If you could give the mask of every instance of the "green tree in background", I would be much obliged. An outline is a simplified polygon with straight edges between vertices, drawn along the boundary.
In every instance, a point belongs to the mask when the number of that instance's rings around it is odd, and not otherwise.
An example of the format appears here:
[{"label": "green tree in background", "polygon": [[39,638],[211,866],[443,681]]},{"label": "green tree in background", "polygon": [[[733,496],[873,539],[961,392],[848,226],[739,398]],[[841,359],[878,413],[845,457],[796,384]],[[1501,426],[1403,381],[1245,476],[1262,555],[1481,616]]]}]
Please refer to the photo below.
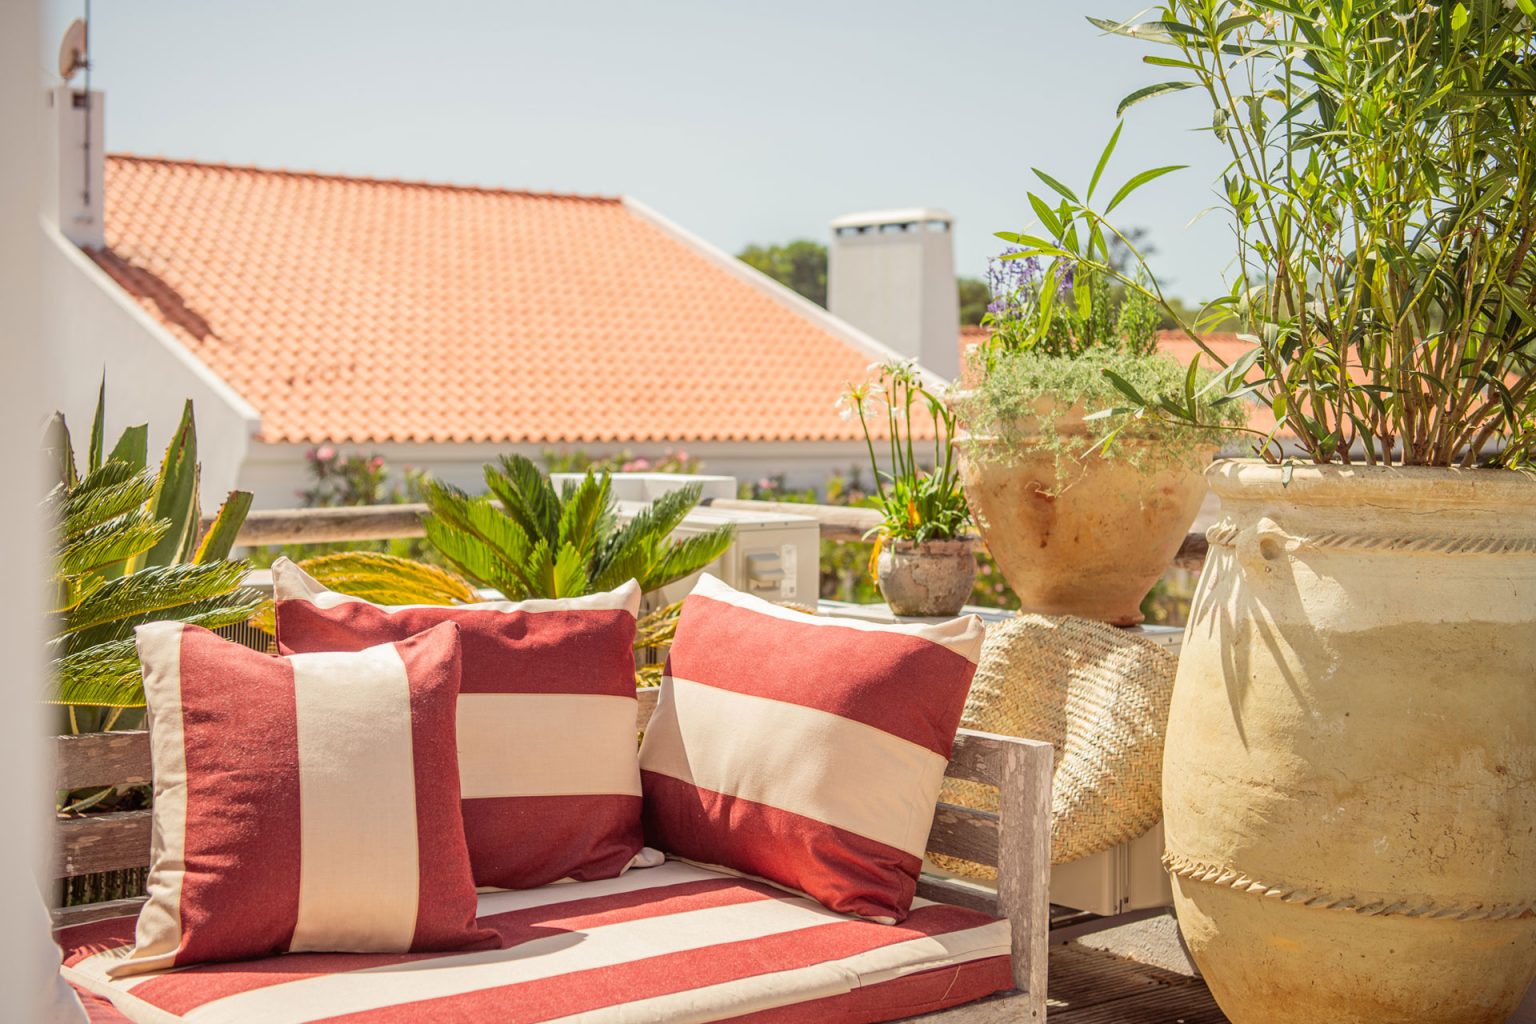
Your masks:
[{"label": "green tree in background", "polygon": [[961,326],[978,326],[993,298],[989,287],[986,282],[980,279],[967,277],[958,277],[957,283],[959,302],[959,317]]},{"label": "green tree in background", "polygon": [[748,245],[738,254],[738,258],[824,308],[827,303],[827,273],[828,259],[826,245],[801,238],[782,245]]}]

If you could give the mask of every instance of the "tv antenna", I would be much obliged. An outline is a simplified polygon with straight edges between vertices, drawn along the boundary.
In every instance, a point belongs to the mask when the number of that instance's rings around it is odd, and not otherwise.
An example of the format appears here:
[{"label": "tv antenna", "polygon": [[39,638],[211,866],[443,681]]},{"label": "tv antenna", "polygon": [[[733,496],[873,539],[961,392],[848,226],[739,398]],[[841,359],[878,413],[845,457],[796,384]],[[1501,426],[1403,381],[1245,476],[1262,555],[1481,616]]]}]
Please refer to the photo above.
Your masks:
[{"label": "tv antenna", "polygon": [[92,158],[91,152],[93,103],[91,91],[91,64],[89,46],[89,27],[91,15],[91,0],[84,0],[84,17],[73,20],[66,30],[60,45],[58,68],[63,81],[69,83],[78,71],[84,71],[83,93],[75,95],[73,103],[84,108],[84,133],[82,145],[82,210],[91,210],[92,190],[91,174]]},{"label": "tv antenna", "polygon": [[58,58],[58,68],[61,78],[66,82],[70,81],[79,70],[89,69],[87,21],[78,17],[66,29],[61,43]]}]

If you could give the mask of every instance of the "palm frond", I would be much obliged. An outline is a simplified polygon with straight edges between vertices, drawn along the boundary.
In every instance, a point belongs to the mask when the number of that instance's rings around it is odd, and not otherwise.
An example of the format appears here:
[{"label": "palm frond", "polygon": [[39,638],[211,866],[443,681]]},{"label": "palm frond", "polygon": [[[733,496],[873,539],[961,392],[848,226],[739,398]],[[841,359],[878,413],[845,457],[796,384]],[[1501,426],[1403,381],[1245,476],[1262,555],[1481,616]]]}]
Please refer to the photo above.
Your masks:
[{"label": "palm frond", "polygon": [[503,567],[488,546],[479,538],[459,527],[456,523],[434,515],[423,518],[426,539],[443,559],[458,572],[482,585],[497,588],[507,595],[509,584],[514,592],[519,589],[514,580],[510,580]]},{"label": "palm frond", "polygon": [[58,553],[58,573],[64,577],[94,572],[122,563],[153,548],[169,527],[168,522],[154,518],[140,507],[92,527],[68,540]]},{"label": "palm frond", "polygon": [[473,587],[461,577],[442,569],[406,558],[375,552],[348,552],[307,559],[299,564],[303,570],[330,589],[384,605],[424,604],[445,605],[474,602],[479,598]]},{"label": "palm frond", "polygon": [[626,523],[620,526],[608,537],[595,559],[594,582],[602,580],[604,589],[609,589],[631,578],[641,581],[659,556],[657,549],[665,535],[658,535],[652,528],[650,509],[642,509]]},{"label": "palm frond", "polygon": [[126,462],[110,460],[84,478],[64,495],[60,512],[62,530],[66,541],[129,511],[142,508],[153,492],[154,480],[149,474],[136,470]]},{"label": "palm frond", "polygon": [[60,634],[67,636],[126,619],[153,621],[154,614],[227,595],[239,588],[247,567],[239,562],[219,562],[203,565],[177,564],[147,569],[108,581],[83,601],[66,618]]},{"label": "palm frond", "polygon": [[637,624],[637,633],[634,648],[639,649],[662,649],[670,646],[675,637],[676,626],[683,602],[679,601],[664,606],[641,617]]},{"label": "palm frond", "polygon": [[557,536],[560,544],[574,546],[588,561],[597,548],[599,539],[611,528],[614,517],[614,502],[612,497],[610,477],[606,474],[595,476],[588,472],[563,498],[559,516]]},{"label": "palm frond", "polygon": [[597,591],[612,590],[632,579],[639,583],[646,575],[656,556],[650,535],[642,532],[623,537],[616,534],[609,539],[615,543],[606,546],[591,581],[592,588]]},{"label": "palm frond", "polygon": [[488,465],[485,469],[485,477],[488,488],[502,504],[504,513],[516,522],[529,537],[554,537],[558,535],[560,515],[560,500],[549,481],[529,458],[514,455],[501,457],[498,464]]},{"label": "palm frond", "polygon": [[56,591],[53,616],[63,616],[106,583],[106,578],[94,573],[77,576],[60,576],[55,579]]},{"label": "palm frond", "polygon": [[258,591],[242,588],[234,592],[154,609],[120,617],[57,638],[50,644],[64,655],[77,653],[98,644],[131,638],[137,626],[160,621],[177,621],[213,630],[246,622],[260,609],[266,598]]},{"label": "palm frond", "polygon": [[654,502],[648,510],[654,523],[654,528],[662,537],[669,536],[681,525],[688,514],[698,505],[702,492],[702,484],[693,483],[663,495]]},{"label": "palm frond", "polygon": [[734,538],[734,526],[727,524],[707,532],[677,540],[668,545],[660,561],[653,565],[641,583],[642,589],[648,592],[656,590],[691,575],[721,556],[730,546]]},{"label": "palm frond", "polygon": [[427,487],[425,496],[432,513],[423,520],[428,539],[453,566],[473,580],[500,589],[509,599],[519,599],[528,592],[530,575],[528,564],[533,542],[519,524],[500,512],[489,498],[471,498],[454,487],[432,483]]},{"label": "palm frond", "polygon": [[49,702],[66,705],[123,708],[144,706],[141,670],[132,638],[86,648],[79,652],[54,660],[52,666],[53,692],[47,698]]},{"label": "palm frond", "polygon": [[552,594],[557,597],[573,597],[588,593],[587,555],[570,543],[565,543],[561,547],[554,561],[552,575]]}]

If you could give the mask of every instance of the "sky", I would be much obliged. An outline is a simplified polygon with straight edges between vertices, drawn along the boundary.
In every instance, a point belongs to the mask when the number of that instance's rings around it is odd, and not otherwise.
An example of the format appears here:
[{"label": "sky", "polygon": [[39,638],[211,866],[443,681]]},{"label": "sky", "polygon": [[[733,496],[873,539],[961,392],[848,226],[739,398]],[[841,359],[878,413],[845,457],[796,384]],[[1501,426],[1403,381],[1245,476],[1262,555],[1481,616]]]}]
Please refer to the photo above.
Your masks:
[{"label": "sky", "polygon": [[[1042,191],[1034,166],[1076,187],[1085,184],[1113,127],[1120,97],[1166,76],[1141,62],[1144,45],[1099,34],[1083,15],[1126,18],[1142,9],[1134,0],[997,0],[776,0],[544,0],[370,0],[93,0],[92,86],[105,90],[108,151],[385,177],[565,192],[631,195],[725,250],[801,238],[826,239],[830,219],[855,210],[935,206],[955,215],[957,272],[978,277],[1001,245],[992,232],[1034,227],[1026,193]],[[1131,110],[1109,177],[1115,185],[1145,167],[1188,163],[1120,208],[1120,224],[1147,229],[1154,269],[1170,294],[1192,301],[1220,291],[1234,251],[1227,222],[1217,215],[1191,220],[1212,203],[1222,160],[1194,91],[1148,101]],[[68,20],[82,14],[84,0],[50,3],[46,64]]]}]

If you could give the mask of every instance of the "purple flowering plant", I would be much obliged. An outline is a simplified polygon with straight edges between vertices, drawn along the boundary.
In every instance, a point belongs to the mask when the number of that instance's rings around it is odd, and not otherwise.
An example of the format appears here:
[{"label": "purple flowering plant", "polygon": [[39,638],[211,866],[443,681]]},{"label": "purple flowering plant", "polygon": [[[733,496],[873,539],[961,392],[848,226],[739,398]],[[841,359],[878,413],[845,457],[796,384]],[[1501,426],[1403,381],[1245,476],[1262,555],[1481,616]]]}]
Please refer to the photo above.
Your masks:
[{"label": "purple flowering plant", "polygon": [[1052,357],[1076,357],[1093,348],[1106,347],[1142,356],[1155,351],[1160,312],[1156,304],[1140,291],[1119,286],[1107,276],[1087,269],[1072,259],[1060,258],[1048,262],[1016,245],[1008,245],[998,257],[989,261],[987,283],[994,297],[981,323],[992,331],[981,357],[989,369],[1002,354],[1032,350]]}]

